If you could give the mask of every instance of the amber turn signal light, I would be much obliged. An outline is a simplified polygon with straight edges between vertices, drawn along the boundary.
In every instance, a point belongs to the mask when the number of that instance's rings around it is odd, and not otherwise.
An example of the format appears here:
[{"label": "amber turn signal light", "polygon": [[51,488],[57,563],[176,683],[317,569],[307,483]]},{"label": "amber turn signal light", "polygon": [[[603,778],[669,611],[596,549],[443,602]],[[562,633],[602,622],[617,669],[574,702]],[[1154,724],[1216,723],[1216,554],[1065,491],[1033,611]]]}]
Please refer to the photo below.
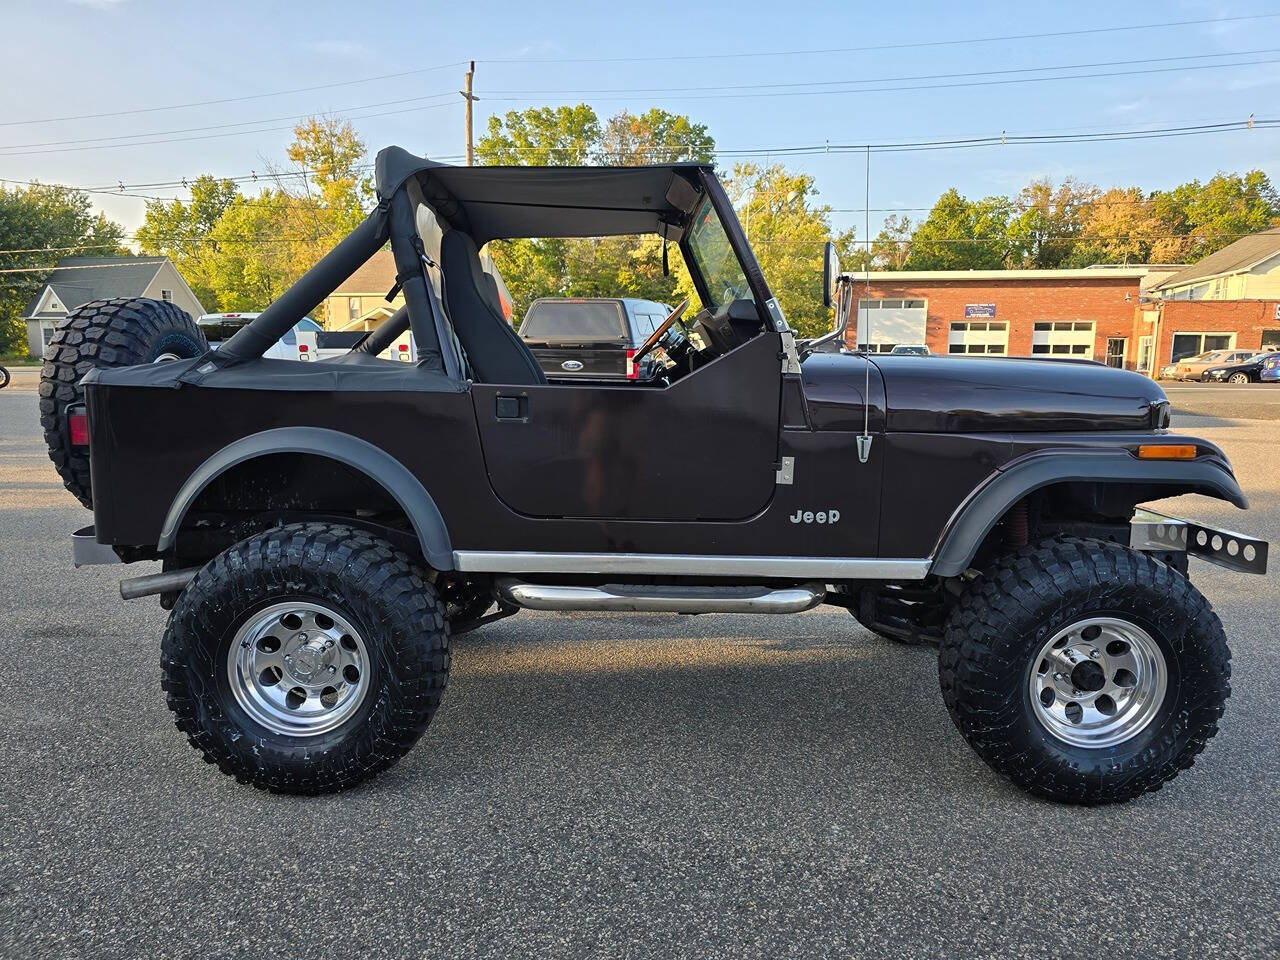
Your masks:
[{"label": "amber turn signal light", "polygon": [[1148,444],[1137,447],[1137,455],[1139,459],[1162,460],[1188,460],[1195,459],[1197,451],[1195,445]]}]

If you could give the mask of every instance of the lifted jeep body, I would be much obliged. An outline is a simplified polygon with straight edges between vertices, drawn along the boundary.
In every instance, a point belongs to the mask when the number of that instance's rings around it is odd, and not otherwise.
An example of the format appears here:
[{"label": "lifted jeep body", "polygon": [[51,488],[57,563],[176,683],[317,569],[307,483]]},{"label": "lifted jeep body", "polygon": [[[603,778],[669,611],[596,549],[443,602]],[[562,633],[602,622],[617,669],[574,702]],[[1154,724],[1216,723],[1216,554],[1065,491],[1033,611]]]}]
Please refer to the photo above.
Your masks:
[{"label": "lifted jeep body", "polygon": [[[83,377],[95,526],[77,535],[77,561],[162,559],[165,571],[121,584],[126,596],[157,594],[174,610],[164,644],[165,687],[181,728],[224,771],[264,788],[313,792],[346,787],[396,761],[429,723],[448,674],[448,636],[521,609],[794,612],[828,601],[848,608],[877,633],[939,644],[943,692],[957,725],[987,762],[1032,792],[1087,804],[1128,799],[1176,775],[1211,737],[1229,689],[1226,645],[1217,619],[1186,578],[1188,550],[1235,569],[1265,572],[1266,543],[1137,512],[1145,501],[1192,492],[1247,506],[1226,458],[1214,444],[1169,433],[1169,403],[1152,380],[1090,362],[831,354],[794,339],[711,168],[694,164],[628,168],[455,168],[386,149],[377,156],[378,209],[295,286],[219,349],[174,362],[116,367],[99,362]],[[704,307],[670,356],[669,384],[549,382],[497,306],[476,250],[493,239],[656,233],[679,247]],[[263,351],[389,239],[407,305],[345,356],[308,364],[262,358]],[[855,293],[828,256],[828,290],[842,338]],[[415,365],[376,357],[408,328],[419,351]],[[58,398],[59,351],[74,346],[60,329],[45,374]],[[679,318],[680,307],[642,350],[653,350]],[[70,400],[57,409],[84,424],[85,410]],[[67,453],[52,420],[51,448]]]}]

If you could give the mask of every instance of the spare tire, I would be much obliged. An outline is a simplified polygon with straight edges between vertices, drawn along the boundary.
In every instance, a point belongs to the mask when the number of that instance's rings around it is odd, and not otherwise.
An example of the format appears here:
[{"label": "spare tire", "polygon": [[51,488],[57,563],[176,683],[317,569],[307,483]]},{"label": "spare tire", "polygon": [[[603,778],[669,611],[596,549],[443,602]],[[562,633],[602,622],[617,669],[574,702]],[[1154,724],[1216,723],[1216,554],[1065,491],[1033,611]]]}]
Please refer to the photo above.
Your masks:
[{"label": "spare tire", "polygon": [[114,298],[88,302],[61,320],[44,354],[39,391],[40,420],[50,457],[65,485],[86,507],[91,507],[90,468],[87,448],[72,448],[69,440],[66,413],[68,407],[83,402],[82,378],[90,369],[122,367],[196,357],[208,351],[208,341],[191,316],[171,302],[140,298]]}]

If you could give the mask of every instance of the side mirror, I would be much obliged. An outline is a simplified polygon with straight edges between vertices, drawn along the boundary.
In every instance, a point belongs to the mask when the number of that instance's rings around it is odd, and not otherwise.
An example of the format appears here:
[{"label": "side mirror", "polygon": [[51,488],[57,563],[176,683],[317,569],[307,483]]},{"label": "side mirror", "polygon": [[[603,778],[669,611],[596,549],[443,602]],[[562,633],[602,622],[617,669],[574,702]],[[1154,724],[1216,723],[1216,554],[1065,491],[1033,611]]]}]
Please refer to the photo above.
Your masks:
[{"label": "side mirror", "polygon": [[824,307],[830,309],[835,301],[835,294],[836,280],[840,273],[840,266],[834,242],[827,241],[824,248],[823,277],[823,297]]}]

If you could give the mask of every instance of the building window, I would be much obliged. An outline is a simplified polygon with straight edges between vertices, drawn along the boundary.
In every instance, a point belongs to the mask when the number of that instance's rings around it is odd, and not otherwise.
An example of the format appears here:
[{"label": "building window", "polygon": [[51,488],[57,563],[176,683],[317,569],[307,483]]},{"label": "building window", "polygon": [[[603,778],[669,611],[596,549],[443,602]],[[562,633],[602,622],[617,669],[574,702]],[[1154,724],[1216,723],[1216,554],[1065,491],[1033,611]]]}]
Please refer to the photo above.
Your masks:
[{"label": "building window", "polygon": [[1033,324],[1032,355],[1077,356],[1087,356],[1092,354],[1094,341],[1094,325],[1092,321],[1041,321]]},{"label": "building window", "polygon": [[1214,350],[1228,350],[1235,347],[1236,333],[1206,332],[1178,332],[1173,335],[1170,361],[1173,362]]},{"label": "building window", "polygon": [[1262,334],[1261,345],[1264,350],[1280,350],[1280,329],[1263,329]]},{"label": "building window", "polygon": [[971,321],[967,322],[951,322],[947,349],[950,354],[992,354],[1003,355],[1007,353],[1008,337],[1008,330],[1006,321]]},{"label": "building window", "polygon": [[926,343],[927,305],[924,299],[865,299],[858,302],[857,340],[860,350],[884,353],[891,352],[895,345],[922,345]]},{"label": "building window", "polygon": [[1127,338],[1108,338],[1106,342],[1106,348],[1105,361],[1108,366],[1123,369],[1125,365],[1127,350]]},{"label": "building window", "polygon": [[40,328],[42,347],[48,347],[55,333],[55,327],[53,323],[49,321],[41,321]]},{"label": "building window", "polygon": [[360,299],[353,297],[348,299],[349,321],[355,321],[359,319],[360,315]]},{"label": "building window", "polygon": [[1150,372],[1151,366],[1151,359],[1153,339],[1151,336],[1143,336],[1139,338],[1136,368],[1138,372]]},{"label": "building window", "polygon": [[165,302],[173,302],[173,291],[169,289],[161,289],[161,299]]}]

